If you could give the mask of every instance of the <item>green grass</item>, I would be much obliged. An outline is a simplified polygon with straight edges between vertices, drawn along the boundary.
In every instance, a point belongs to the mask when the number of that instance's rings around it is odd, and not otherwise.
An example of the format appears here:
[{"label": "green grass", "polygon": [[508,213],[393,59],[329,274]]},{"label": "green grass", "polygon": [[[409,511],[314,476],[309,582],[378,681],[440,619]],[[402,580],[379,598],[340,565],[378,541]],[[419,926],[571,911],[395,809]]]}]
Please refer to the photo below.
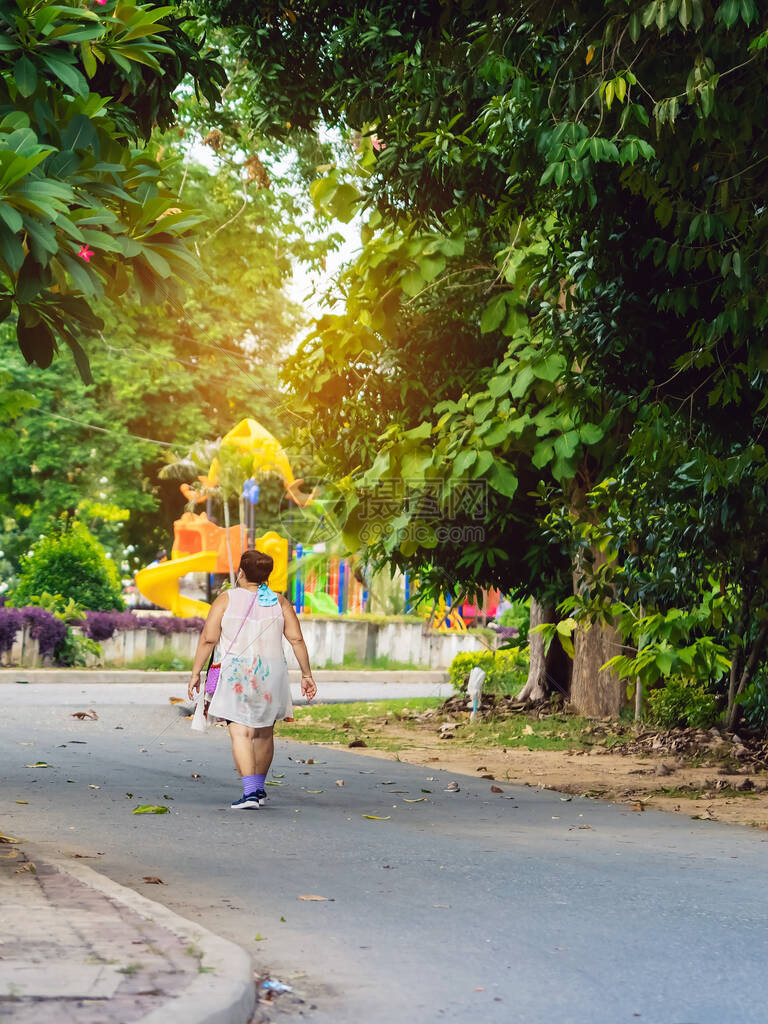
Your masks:
[{"label": "green grass", "polygon": [[160,650],[141,658],[128,663],[118,665],[110,663],[108,667],[147,671],[192,671],[193,659],[170,650]]},{"label": "green grass", "polygon": [[[353,739],[363,739],[369,747],[393,751],[402,749],[406,744],[401,737],[387,736],[387,723],[395,724],[400,728],[413,733],[414,743],[418,743],[421,725],[412,720],[412,716],[430,708],[437,709],[443,703],[439,697],[329,705],[319,705],[297,709],[295,723],[286,729],[286,736],[308,742],[348,745]],[[446,745],[474,748],[503,747],[522,747],[534,750],[562,750],[585,747],[593,744],[593,725],[587,720],[575,716],[557,715],[538,721],[522,713],[475,722],[460,718],[452,739],[444,741]],[[610,748],[624,742],[623,737],[610,734],[600,736],[600,744]],[[437,715],[426,723],[426,728],[435,734],[447,716]]]},{"label": "green grass", "polygon": [[713,791],[710,787],[696,786],[684,787],[662,787],[647,794],[649,796],[654,795],[674,798],[701,799],[708,792],[714,792],[715,797],[720,798],[725,797],[756,798],[758,794],[751,790],[742,791],[730,786]]},{"label": "green grass", "polygon": [[428,670],[426,666],[410,662],[393,660],[384,654],[369,661],[364,661],[357,658],[352,654],[346,654],[342,664],[325,664],[322,669],[339,670],[350,669],[355,671],[368,670],[411,671]]},{"label": "green grass", "polygon": [[285,728],[286,737],[307,742],[348,744],[355,739],[364,739],[368,746],[391,751],[402,749],[403,744],[397,740],[389,738],[381,730],[386,720],[393,721],[400,720],[404,710],[418,713],[429,708],[438,708],[442,702],[442,698],[415,698],[409,699],[327,705],[322,704],[296,709],[296,722]]},{"label": "green grass", "polygon": [[[456,729],[456,741],[471,747],[501,746],[506,747],[523,747],[533,750],[564,750],[592,745],[589,731],[591,724],[588,720],[573,716],[560,715],[541,720],[530,719],[524,714],[494,718],[479,722],[468,722]],[[610,747],[624,742],[620,736],[609,735],[601,739],[601,744]]]}]

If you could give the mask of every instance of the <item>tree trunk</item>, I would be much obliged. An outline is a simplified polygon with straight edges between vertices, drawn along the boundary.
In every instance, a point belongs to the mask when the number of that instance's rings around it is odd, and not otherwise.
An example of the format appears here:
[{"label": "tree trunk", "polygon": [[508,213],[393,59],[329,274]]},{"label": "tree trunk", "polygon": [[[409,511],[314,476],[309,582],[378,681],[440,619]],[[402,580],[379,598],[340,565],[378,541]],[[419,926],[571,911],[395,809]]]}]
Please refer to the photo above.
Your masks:
[{"label": "tree trunk", "polygon": [[768,642],[768,619],[763,624],[753,645],[741,676],[733,701],[728,709],[727,724],[728,729],[734,729],[740,708],[735,702],[735,697],[742,693],[750,683]]},{"label": "tree trunk", "polygon": [[[613,627],[599,621],[586,628],[580,627],[573,632],[574,656],[570,700],[577,713],[589,717],[618,717],[624,703],[625,688],[616,673],[601,668],[608,660],[623,651],[620,633]],[[601,551],[593,551],[592,567],[596,568],[605,562],[605,557]],[[583,583],[577,564],[574,574],[574,592],[578,592]]]},{"label": "tree trunk", "polygon": [[749,623],[749,610],[751,601],[749,593],[743,592],[742,597],[739,616],[732,648],[732,655],[729,681],[727,711],[726,719],[729,728],[732,728],[736,718],[735,709],[735,701],[738,691],[738,685],[743,657],[744,643],[744,634]]},{"label": "tree trunk", "polygon": [[516,699],[536,703],[545,700],[549,691],[547,679],[547,657],[544,650],[544,639],[541,633],[533,632],[534,627],[555,621],[554,606],[550,604],[543,605],[532,596],[530,604],[530,623],[529,640],[530,662],[529,672],[526,683],[522,690],[517,694]]},{"label": "tree trunk", "polygon": [[573,633],[574,659],[570,700],[578,714],[590,717],[618,717],[623,704],[624,688],[618,676],[614,672],[600,668],[608,660],[623,650],[620,636],[617,630],[601,623],[595,623],[587,629],[580,627]]}]

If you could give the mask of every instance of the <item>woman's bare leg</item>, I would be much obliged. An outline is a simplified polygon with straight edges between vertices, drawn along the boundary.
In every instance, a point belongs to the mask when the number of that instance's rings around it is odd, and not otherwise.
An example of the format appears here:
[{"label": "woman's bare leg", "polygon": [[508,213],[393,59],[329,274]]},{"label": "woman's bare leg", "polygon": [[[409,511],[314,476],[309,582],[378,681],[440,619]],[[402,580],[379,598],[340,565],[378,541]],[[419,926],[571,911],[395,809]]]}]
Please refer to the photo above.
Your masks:
[{"label": "woman's bare leg", "polygon": [[228,728],[232,744],[232,749],[235,766],[242,777],[255,774],[261,774],[261,769],[257,767],[255,756],[255,738],[257,733],[261,731],[231,721]]},{"label": "woman's bare leg", "polygon": [[273,734],[274,726],[252,730],[255,734],[252,741],[253,762],[256,766],[253,773],[267,775],[274,756],[274,738]]}]

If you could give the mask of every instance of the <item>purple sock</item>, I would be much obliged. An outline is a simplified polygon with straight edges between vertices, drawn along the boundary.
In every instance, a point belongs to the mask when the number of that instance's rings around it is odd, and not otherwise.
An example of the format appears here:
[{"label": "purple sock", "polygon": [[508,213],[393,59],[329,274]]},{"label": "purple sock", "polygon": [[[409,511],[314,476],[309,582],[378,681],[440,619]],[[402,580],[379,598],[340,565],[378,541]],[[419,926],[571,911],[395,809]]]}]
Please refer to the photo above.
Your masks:
[{"label": "purple sock", "polygon": [[264,788],[266,776],[264,775],[254,774],[252,775],[246,775],[242,776],[242,780],[244,796],[248,796]]}]

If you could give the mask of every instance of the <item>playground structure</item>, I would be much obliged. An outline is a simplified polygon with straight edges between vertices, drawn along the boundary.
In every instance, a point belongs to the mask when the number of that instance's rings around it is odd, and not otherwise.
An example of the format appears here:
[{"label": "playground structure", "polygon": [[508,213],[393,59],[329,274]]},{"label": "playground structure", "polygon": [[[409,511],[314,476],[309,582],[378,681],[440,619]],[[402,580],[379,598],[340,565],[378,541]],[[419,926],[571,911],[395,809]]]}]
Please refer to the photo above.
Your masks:
[{"label": "playground structure", "polygon": [[[255,420],[245,418],[222,439],[221,449],[236,453],[241,467],[249,467],[251,476],[243,482],[240,496],[241,522],[230,527],[228,503],[224,503],[225,527],[212,522],[206,512],[185,511],[174,523],[174,539],[171,559],[142,569],[135,575],[136,586],[146,599],[180,617],[207,616],[209,603],[180,593],[179,580],[189,573],[213,574],[226,574],[239,564],[242,552],[252,547],[273,557],[274,566],[268,586],[289,596],[297,613],[321,615],[361,614],[369,609],[369,590],[355,571],[354,559],[325,554],[324,543],[305,548],[301,543],[292,544],[273,530],[254,537],[252,509],[259,499],[258,477],[273,473],[281,479],[287,496],[295,505],[306,506],[313,502],[315,493],[305,494],[301,489],[302,480],[295,478],[287,455],[277,440]],[[489,613],[489,600],[482,609],[454,603],[449,595],[432,606],[418,611],[433,629],[453,631],[466,631],[466,621]],[[180,490],[191,505],[210,501],[212,491],[218,486],[223,471],[219,458],[214,458],[206,475],[198,477],[200,487],[181,483]],[[403,584],[404,609],[412,614],[412,579],[405,573]]]}]

